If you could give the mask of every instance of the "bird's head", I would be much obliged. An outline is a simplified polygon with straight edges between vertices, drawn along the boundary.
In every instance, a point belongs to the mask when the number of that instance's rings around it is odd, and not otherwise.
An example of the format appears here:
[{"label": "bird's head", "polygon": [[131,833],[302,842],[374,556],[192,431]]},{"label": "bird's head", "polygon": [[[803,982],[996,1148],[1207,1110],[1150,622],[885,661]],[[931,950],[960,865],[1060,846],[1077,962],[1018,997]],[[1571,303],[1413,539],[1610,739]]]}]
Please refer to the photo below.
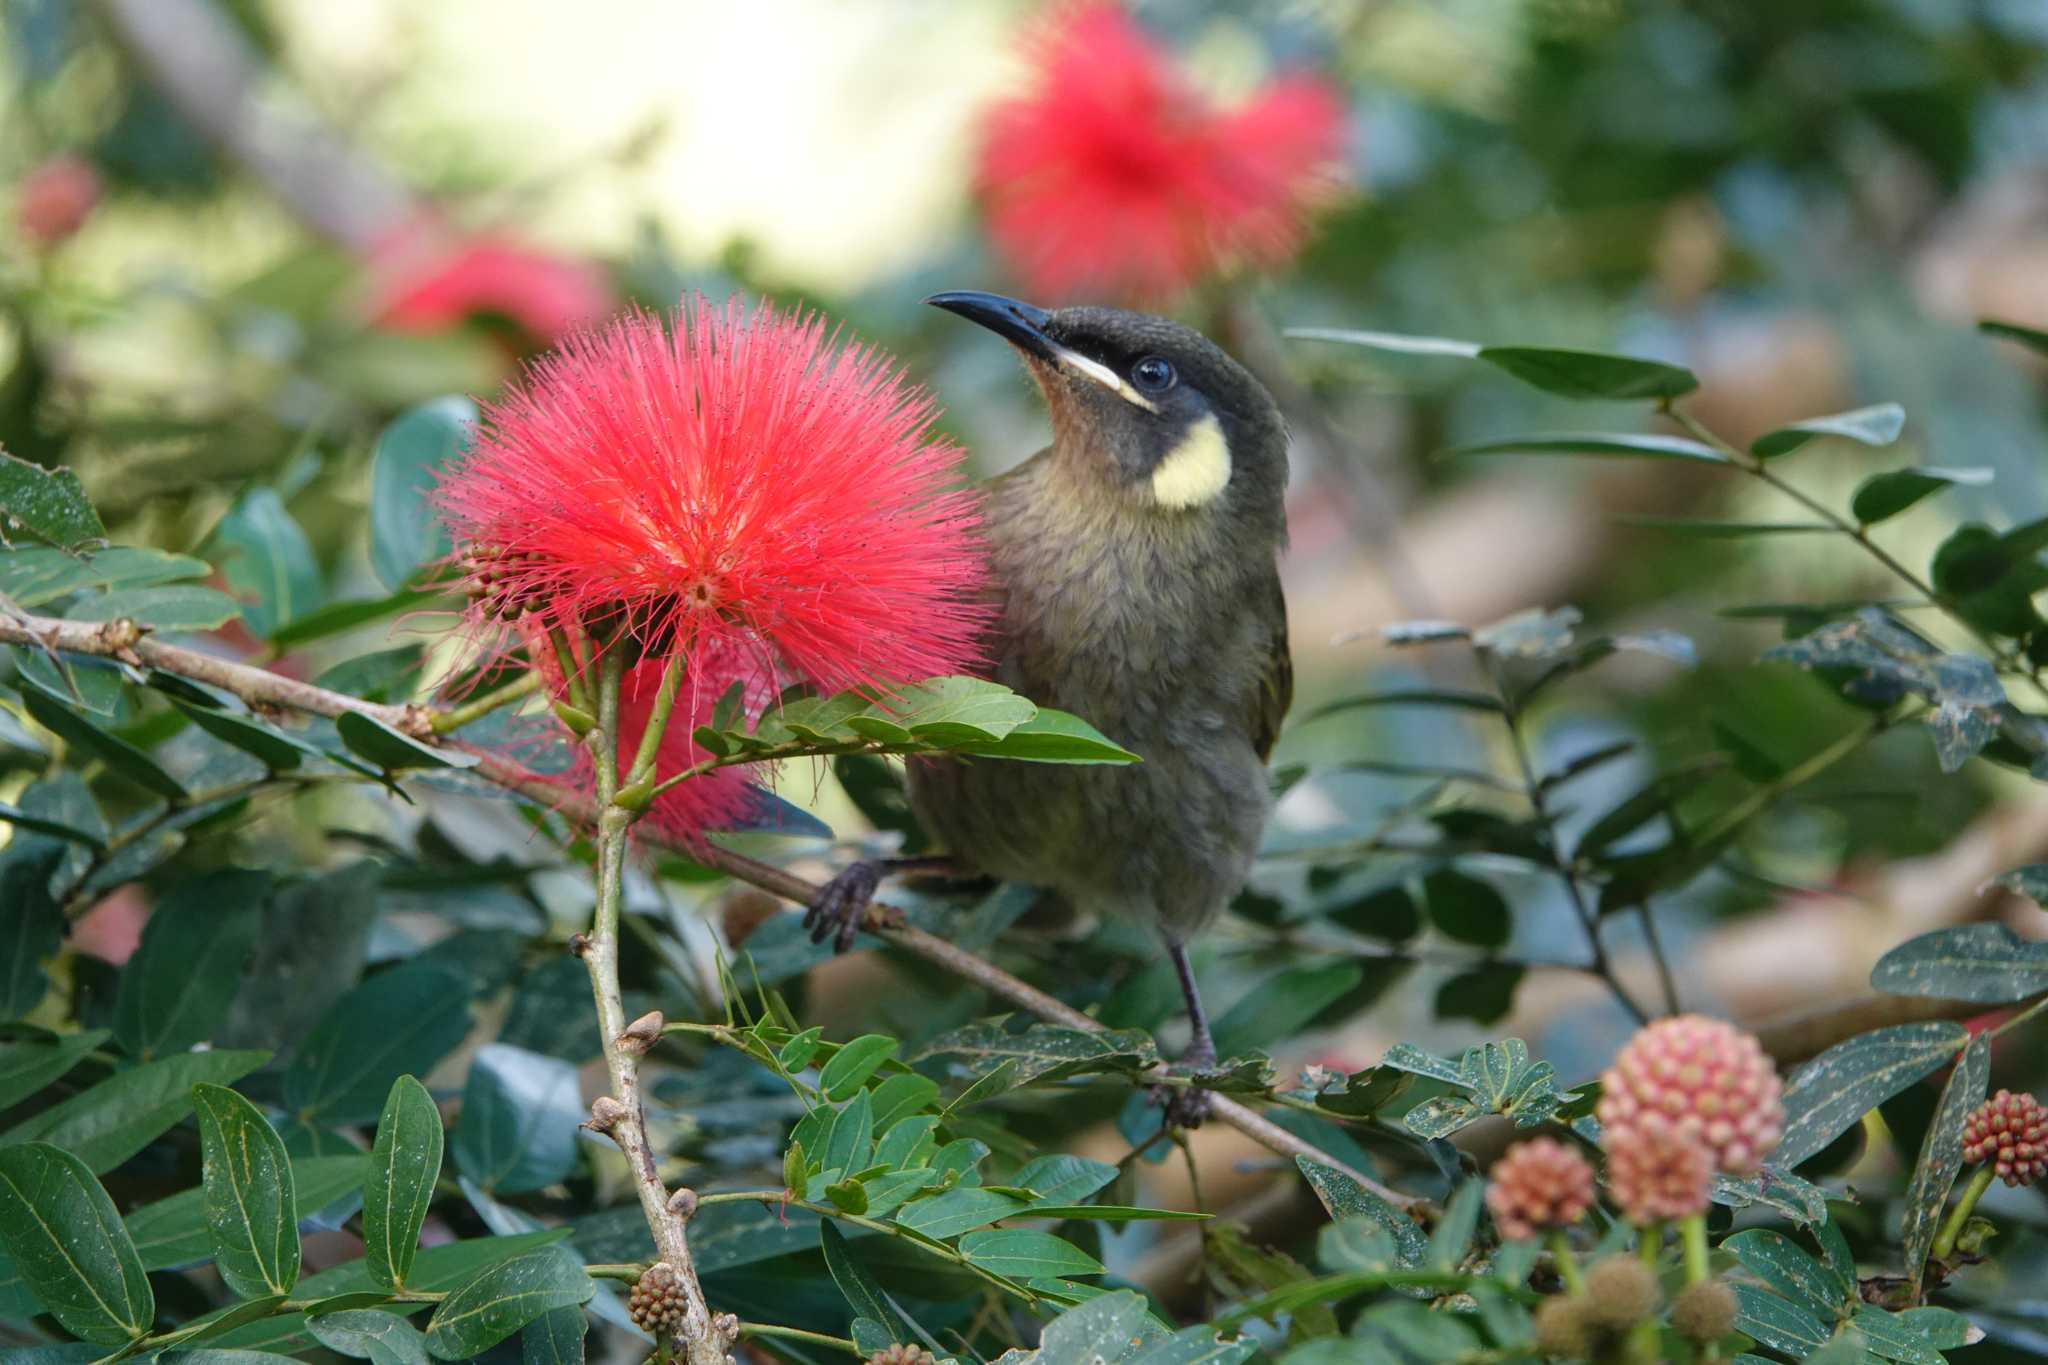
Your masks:
[{"label": "bird's head", "polygon": [[1258,380],[1204,335],[1163,317],[1099,307],[1071,307],[1051,312],[1001,295],[961,290],[937,294],[925,300],[993,330],[1020,350],[1046,397],[1053,421],[1055,458],[1074,464],[1075,472],[1164,515],[1225,511],[1237,517],[1277,518],[1286,480],[1287,435],[1278,407]]}]

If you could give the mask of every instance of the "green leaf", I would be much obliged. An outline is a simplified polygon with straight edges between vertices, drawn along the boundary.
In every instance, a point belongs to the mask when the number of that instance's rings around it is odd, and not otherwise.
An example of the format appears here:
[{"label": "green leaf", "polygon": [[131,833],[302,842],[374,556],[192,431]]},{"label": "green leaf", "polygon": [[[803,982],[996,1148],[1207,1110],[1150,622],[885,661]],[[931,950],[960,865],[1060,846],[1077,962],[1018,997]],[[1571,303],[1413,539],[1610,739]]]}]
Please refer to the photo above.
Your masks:
[{"label": "green leaf", "polygon": [[487,1267],[439,1304],[426,1331],[426,1344],[432,1355],[445,1360],[463,1360],[483,1352],[546,1313],[558,1308],[581,1305],[593,1297],[597,1287],[574,1252],[563,1246],[548,1246]]},{"label": "green leaf", "polygon": [[1016,1279],[1101,1274],[1107,1272],[1102,1263],[1070,1243],[1049,1233],[1018,1229],[992,1229],[965,1234],[959,1241],[959,1250],[972,1264],[988,1272]]},{"label": "green leaf", "polygon": [[0,1147],[21,1142],[45,1142],[64,1148],[97,1174],[117,1166],[192,1112],[191,1087],[198,1083],[231,1084],[267,1061],[267,1052],[215,1050],[176,1055],[118,1072],[85,1091],[28,1118],[0,1136]]},{"label": "green leaf", "polygon": [[107,1030],[97,1029],[47,1040],[29,1039],[0,1043],[0,1110],[4,1110],[60,1079],[110,1036]]},{"label": "green leaf", "polygon": [[1828,1326],[1812,1313],[1761,1287],[1738,1282],[1731,1285],[1738,1304],[1737,1329],[1769,1347],[1801,1360],[1806,1359],[1826,1344],[1831,1334]]},{"label": "green leaf", "polygon": [[1332,1219],[1359,1216],[1369,1218],[1387,1230],[1394,1239],[1403,1266],[1419,1265],[1427,1252],[1427,1242],[1421,1230],[1412,1219],[1384,1199],[1368,1190],[1342,1171],[1304,1156],[1297,1156],[1296,1163]]},{"label": "green leaf", "polygon": [[1769,432],[1752,442],[1750,451],[1761,459],[1770,459],[1789,453],[1820,437],[1841,437],[1879,448],[1897,440],[1905,419],[1904,409],[1897,403],[1883,403],[1846,412],[1804,420]]},{"label": "green leaf", "polygon": [[856,1315],[879,1324],[892,1340],[909,1340],[909,1335],[900,1317],[890,1305],[884,1292],[857,1255],[852,1253],[843,1234],[828,1221],[821,1221],[819,1228],[824,1263],[833,1281]]},{"label": "green leaf", "polygon": [[80,1156],[47,1143],[31,1142],[0,1148],[0,1241],[36,1298],[70,1333],[100,1345],[119,1345],[148,1333],[154,1316],[154,1298],[141,1262],[112,1202]]},{"label": "green leaf", "polygon": [[265,637],[316,607],[322,594],[321,573],[310,542],[275,490],[263,487],[249,492],[222,520],[214,533],[214,556],[230,586],[245,604],[244,614],[252,631]]},{"label": "green leaf", "polygon": [[1784,1135],[1774,1160],[1789,1170],[1815,1155],[1872,1109],[1949,1062],[1969,1041],[1964,1027],[1948,1021],[1895,1025],[1859,1035],[1829,1049],[1798,1068],[1789,1079],[1783,1097],[1786,1113]]},{"label": "green leaf", "polygon": [[1081,718],[1051,708],[1038,708],[1031,718],[1012,728],[1002,739],[991,743],[966,743],[950,746],[955,751],[971,756],[1046,763],[1094,764],[1138,762],[1141,756],[1113,742]]},{"label": "green leaf", "polygon": [[1549,433],[1504,439],[1456,447],[1444,453],[1452,457],[1474,457],[1518,454],[1673,459],[1724,465],[1732,463],[1726,455],[1710,446],[1688,438],[1647,434],[1583,432],[1579,433]]},{"label": "green leaf", "polygon": [[69,468],[48,469],[0,450],[0,534],[19,530],[57,547],[67,549],[85,542],[105,539],[105,531],[75,472]]},{"label": "green leaf", "polygon": [[1827,1270],[1809,1254],[1782,1234],[1766,1229],[1747,1229],[1723,1240],[1722,1248],[1735,1256],[1742,1265],[1782,1295],[1824,1320],[1833,1320],[1854,1295],[1845,1295]]},{"label": "green leaf", "polygon": [[[424,962],[385,970],[364,980],[337,1001],[306,1036],[281,1078],[284,1107],[296,1120],[335,1123],[363,1122],[381,1113],[391,1086],[400,1075],[425,1073],[462,1041],[470,1029],[471,988],[449,971]],[[362,1027],[363,1020],[380,1021],[374,1030]]]},{"label": "green leaf", "polygon": [[308,1316],[306,1330],[322,1345],[344,1356],[370,1360],[373,1365],[427,1365],[428,1357],[425,1335],[398,1314],[370,1309],[353,1309]]},{"label": "green leaf", "polygon": [[47,992],[51,980],[42,964],[59,951],[67,929],[66,917],[50,892],[51,877],[62,865],[66,854],[60,845],[17,833],[5,848],[0,848],[0,1019],[15,1020],[35,1009]]},{"label": "green leaf", "polygon": [[374,718],[358,712],[345,712],[335,720],[337,733],[350,750],[386,771],[422,768],[469,768],[481,761],[477,755],[425,744]]},{"label": "green leaf", "polygon": [[366,1264],[371,1280],[383,1289],[402,1289],[418,1251],[418,1240],[442,1169],[444,1137],[439,1111],[425,1087],[411,1075],[402,1075],[393,1083],[378,1125],[368,1176],[364,1183],[363,1236]]},{"label": "green leaf", "polygon": [[1839,533],[1839,528],[1824,522],[1734,522],[1722,520],[1656,516],[1625,516],[1616,518],[1616,523],[1633,528],[1655,530],[1698,539],[1740,539],[1790,534]]},{"label": "green leaf", "polygon": [[1882,522],[1905,511],[1923,499],[1952,486],[1978,486],[1990,483],[1994,472],[1988,468],[1948,469],[1921,467],[1890,471],[1872,476],[1859,485],[1852,498],[1850,511],[1859,523],[1866,526]]},{"label": "green leaf", "polygon": [[202,631],[215,629],[241,616],[241,609],[234,599],[216,590],[195,583],[113,590],[97,597],[83,597],[66,612],[67,619],[100,622],[127,619],[158,631]]},{"label": "green leaf", "polygon": [[915,1060],[942,1054],[960,1054],[969,1058],[976,1071],[985,1074],[1006,1062],[1015,1066],[1014,1084],[1061,1079],[1074,1075],[1105,1071],[1136,1072],[1157,1064],[1159,1059],[1152,1037],[1143,1030],[1128,1029],[1093,1032],[1036,1023],[1022,1033],[1011,1033],[1002,1021],[984,1021],[947,1033],[926,1044]]},{"label": "green leaf", "polygon": [[1460,340],[1374,331],[1316,327],[1287,328],[1283,335],[1295,339],[1326,341],[1409,354],[1443,355],[1465,358],[1478,358],[1484,348],[1480,344]]},{"label": "green leaf", "polygon": [[1497,697],[1484,693],[1434,689],[1400,689],[1351,697],[1325,704],[1302,718],[1305,723],[1350,710],[1386,706],[1406,706],[1439,707],[1497,713],[1504,709]]},{"label": "green leaf", "polygon": [[145,925],[139,947],[122,970],[114,1015],[115,1032],[128,1054],[144,1059],[186,1051],[212,1039],[228,1017],[239,980],[261,928],[263,902],[273,881],[269,872],[230,867],[188,879],[162,894]]},{"label": "green leaf", "polygon": [[1617,400],[1674,398],[1697,389],[1699,380],[1687,369],[1651,360],[1600,352],[1548,348],[1487,346],[1480,349],[1476,357],[1539,389],[1567,398],[1589,400]]},{"label": "green leaf", "polygon": [[1987,1091],[1990,1065],[1990,1038],[1980,1035],[1966,1047],[1947,1080],[1921,1145],[1905,1199],[1902,1233],[1906,1275],[1917,1295],[1928,1256],[1949,1195],[1963,1164],[1964,1128],[1972,1112],[1983,1102]]},{"label": "green leaf", "polygon": [[208,576],[213,570],[204,560],[150,548],[116,546],[77,554],[45,546],[28,546],[0,552],[0,591],[21,608],[34,608],[85,587],[139,586]]},{"label": "green leaf", "polygon": [[1431,872],[1424,880],[1425,905],[1432,923],[1450,939],[1484,948],[1498,948],[1506,943],[1512,931],[1512,918],[1505,900],[1490,884],[1447,868]]},{"label": "green leaf", "polygon": [[1027,1201],[977,1187],[960,1187],[932,1198],[911,1203],[897,1213],[894,1220],[898,1225],[937,1240],[944,1240],[1004,1218],[1016,1216],[1029,1207]]},{"label": "green leaf", "polygon": [[1484,1179],[1472,1178],[1459,1185],[1430,1235],[1426,1250],[1425,1262],[1445,1271],[1455,1270],[1470,1250],[1477,1229],[1485,1185]]},{"label": "green leaf", "polygon": [[230,1291],[243,1298],[287,1294],[297,1282],[301,1259],[291,1167],[282,1140],[256,1106],[230,1088],[201,1083],[191,1090],[201,1134],[205,1215],[218,1268]]},{"label": "green leaf", "polygon": [[32,718],[67,742],[96,756],[116,771],[145,788],[173,802],[183,802],[189,795],[184,786],[141,750],[103,730],[73,708],[30,686],[21,690],[22,699]]},{"label": "green leaf", "polygon": [[1858,1304],[1850,1323],[1862,1335],[1869,1350],[1884,1359],[1914,1365],[1946,1365],[1945,1358],[1911,1326],[1897,1315],[1867,1304]]},{"label": "green leaf", "polygon": [[1053,1206],[1074,1205],[1107,1186],[1116,1178],[1118,1167],[1076,1155],[1054,1153],[1035,1157],[1020,1166],[1009,1179],[1009,1185],[1031,1190],[1037,1197],[1031,1205],[1034,1211]]},{"label": "green leaf", "polygon": [[452,467],[469,446],[478,416],[475,405],[464,397],[443,397],[410,408],[384,429],[374,450],[371,486],[371,564],[385,588],[396,591],[426,562],[448,552],[451,543],[430,499],[438,471]]},{"label": "green leaf", "polygon": [[826,1171],[856,1172],[868,1167],[873,1149],[872,1097],[869,1091],[860,1090],[852,1101],[836,1111],[821,1150],[819,1170]]},{"label": "green leaf", "polygon": [[1977,329],[1985,334],[2013,341],[2043,354],[2048,354],[2048,332],[2008,322],[1984,318],[1978,322]]},{"label": "green leaf", "polygon": [[478,1050],[469,1070],[459,1122],[454,1132],[453,1147],[458,1169],[489,1191],[503,1194],[533,1192],[566,1179],[578,1164],[577,1133],[583,1114],[576,1068],[568,1062],[501,1043],[491,1043]]},{"label": "green leaf", "polygon": [[937,1083],[919,1075],[905,1072],[894,1075],[873,1089],[874,1122],[877,1131],[886,1131],[900,1119],[920,1111],[937,1099],[940,1092]]},{"label": "green leaf", "polygon": [[903,688],[879,700],[866,714],[849,717],[847,724],[855,733],[889,741],[903,734],[932,745],[978,744],[1000,739],[1037,714],[1035,704],[1002,685],[970,677],[948,675]]},{"label": "green leaf", "polygon": [[[402,590],[382,598],[336,602],[306,612],[268,634],[269,642],[279,650],[285,650],[351,630],[363,625],[390,617],[433,600],[441,595],[437,590]],[[330,683],[323,676],[322,685],[345,691],[353,690]],[[336,671],[349,665],[338,665]]]},{"label": "green leaf", "polygon": [[1886,953],[1873,968],[1870,982],[1875,989],[1893,994],[1951,999],[1991,1004],[2015,1003],[2048,990],[2048,943],[2021,939],[2000,923],[1979,923],[1918,935]]},{"label": "green leaf", "polygon": [[1151,1221],[1197,1221],[1209,1219],[1214,1215],[1191,1211],[1159,1209],[1132,1206],[1093,1204],[1044,1204],[1033,1202],[1028,1211],[1028,1217],[1049,1219],[1114,1222]]},{"label": "green leaf", "polygon": [[1355,962],[1337,962],[1287,969],[1256,986],[1216,1020],[1214,1027],[1215,1044],[1221,1056],[1230,1057],[1292,1037],[1352,991],[1364,977],[1363,969]]},{"label": "green leaf", "polygon": [[820,1070],[819,1084],[827,1099],[836,1102],[847,1100],[863,1087],[871,1076],[896,1053],[899,1045],[895,1039],[878,1033],[857,1038],[842,1046]]},{"label": "green leaf", "polygon": [[[125,1221],[145,1269],[153,1271],[183,1267],[212,1257],[211,1236],[207,1223],[204,1188],[193,1188],[134,1210]],[[340,1156],[304,1157],[291,1164],[296,1216],[301,1223],[362,1187],[366,1160],[360,1153]]]},{"label": "green leaf", "polygon": [[585,1365],[585,1341],[591,1324],[584,1308],[566,1306],[551,1310],[526,1325],[521,1334],[521,1365]]},{"label": "green leaf", "polygon": [[338,762],[346,761],[271,724],[224,710],[201,706],[173,697],[172,704],[198,727],[225,743],[252,755],[275,773],[296,770],[307,756]]}]

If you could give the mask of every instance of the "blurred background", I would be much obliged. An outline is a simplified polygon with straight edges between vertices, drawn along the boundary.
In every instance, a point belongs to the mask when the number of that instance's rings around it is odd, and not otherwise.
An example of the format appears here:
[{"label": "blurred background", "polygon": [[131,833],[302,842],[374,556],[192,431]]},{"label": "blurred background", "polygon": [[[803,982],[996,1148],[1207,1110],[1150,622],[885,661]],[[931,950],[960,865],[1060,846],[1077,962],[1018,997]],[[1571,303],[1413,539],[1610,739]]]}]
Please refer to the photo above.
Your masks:
[{"label": "blurred background", "polygon": [[[1294,433],[1293,543],[1287,561],[1298,698],[1278,762],[1313,764],[1286,794],[1270,854],[1244,907],[1204,945],[1212,1001],[1250,1004],[1304,948],[1355,956],[1364,969],[1290,1036],[1266,1039],[1285,1072],[1306,1062],[1352,1070],[1401,1037],[1454,1051],[1518,1032],[1569,1077],[1595,1069],[1631,1021],[1596,979],[1537,969],[1474,995],[1468,963],[1359,909],[1370,898],[1317,852],[1366,839],[1419,798],[1486,806],[1401,764],[1507,771],[1498,728],[1450,710],[1359,709],[1306,721],[1317,706],[1371,688],[1456,683],[1468,667],[1378,634],[1391,623],[1432,618],[1480,625],[1532,607],[1576,606],[1591,630],[1693,642],[1621,657],[1545,695],[1527,737],[1544,764],[1610,742],[1634,741],[1628,757],[1575,785],[1561,819],[1579,830],[1660,773],[1733,743],[1790,762],[1859,722],[1826,686],[1757,656],[1781,636],[1743,604],[1882,599],[1898,584],[1837,536],[1676,535],[1642,519],[1777,521],[1798,511],[1756,482],[1674,462],[1440,458],[1448,447],[1531,430],[1666,430],[1640,405],[1567,403],[1446,355],[1364,350],[1285,334],[1320,326],[1613,351],[1684,365],[1704,383],[1691,410],[1734,443],[1804,417],[1895,400],[1908,422],[1895,446],[1827,442],[1799,455],[1799,485],[1833,507],[1871,472],[1906,462],[1987,471],[1871,533],[1889,553],[1920,566],[1961,520],[2003,528],[2048,515],[2042,357],[1975,329],[1980,318],[2048,327],[2048,8],[2037,0],[1193,0],[1130,7],[1156,59],[1217,111],[1251,107],[1275,82],[1310,80],[1335,93],[1314,191],[1287,198],[1288,240],[1201,262],[1171,289],[1133,292],[1218,335],[1282,397]],[[944,428],[978,475],[1007,467],[1046,437],[1042,408],[1007,347],[919,303],[940,288],[1011,291],[1047,305],[1120,294],[1115,250],[1066,298],[1004,233],[981,160],[990,110],[1034,86],[1040,6],[955,0],[7,0],[0,46],[0,445],[78,472],[117,541],[192,552],[232,543],[261,492],[291,583],[273,627],[328,604],[381,596],[364,533],[375,436],[396,412],[447,393],[486,399],[563,331],[622,309],[735,291],[814,308],[889,350],[942,402]],[[1979,918],[2048,936],[2048,915],[1983,883],[2048,851],[2048,802],[2021,776],[1976,763],[1954,777],[1916,726],[1885,735],[1755,822],[1731,857],[1656,905],[1683,1003],[1754,1022],[1863,991],[1871,961],[1914,932]],[[1584,942],[1555,878],[1480,857],[1472,868],[1516,908],[1511,953],[1525,961],[1575,960]],[[810,968],[807,1023],[909,1027],[875,953]],[[1042,966],[1068,939],[1103,948],[1103,997],[1144,1023],[1164,981],[1139,949],[1099,926],[1051,926],[1022,951]],[[317,860],[332,829],[411,830],[424,817],[363,795],[262,834]],[[387,619],[295,652],[264,655],[312,675],[366,649],[434,640],[432,622]],[[731,946],[761,908],[746,894],[694,882],[664,888]],[[846,845],[877,836],[826,775],[785,781]],[[1610,920],[1619,976],[1648,999],[1655,985],[1637,916]],[[264,622],[221,632],[218,648],[263,654]],[[1336,906],[1342,931],[1261,906]],[[783,856],[825,866],[828,844],[784,841]],[[462,838],[482,839],[454,807],[431,807]],[[110,911],[101,952],[134,937]]]}]

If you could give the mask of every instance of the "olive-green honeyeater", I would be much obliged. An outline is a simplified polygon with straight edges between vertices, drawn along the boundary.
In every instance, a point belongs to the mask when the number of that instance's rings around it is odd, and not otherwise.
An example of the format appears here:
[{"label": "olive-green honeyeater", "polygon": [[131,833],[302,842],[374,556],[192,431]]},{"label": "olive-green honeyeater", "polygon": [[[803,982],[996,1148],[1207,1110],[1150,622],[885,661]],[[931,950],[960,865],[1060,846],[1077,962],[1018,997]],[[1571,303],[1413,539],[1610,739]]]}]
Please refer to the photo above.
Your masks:
[{"label": "olive-green honeyeater", "polygon": [[[1273,399],[1253,376],[1200,333],[1163,318],[1093,306],[1047,311],[997,294],[951,291],[927,300],[996,332],[1019,350],[1051,409],[1052,445],[982,489],[999,614],[989,644],[995,679],[1042,705],[1077,714],[1144,759],[1135,765],[1069,766],[966,759],[911,762],[908,783],[915,813],[956,864],[996,878],[1051,888],[1080,910],[1126,915],[1157,928],[1178,971],[1194,1031],[1183,1065],[1209,1065],[1216,1055],[1184,945],[1241,890],[1272,807],[1266,762],[1292,693],[1292,674],[1276,555],[1285,540],[1286,429]],[[836,877],[811,912],[816,936],[849,944],[886,863],[861,863]],[[1184,1118],[1199,1118],[1201,1099],[1179,1106]]]}]

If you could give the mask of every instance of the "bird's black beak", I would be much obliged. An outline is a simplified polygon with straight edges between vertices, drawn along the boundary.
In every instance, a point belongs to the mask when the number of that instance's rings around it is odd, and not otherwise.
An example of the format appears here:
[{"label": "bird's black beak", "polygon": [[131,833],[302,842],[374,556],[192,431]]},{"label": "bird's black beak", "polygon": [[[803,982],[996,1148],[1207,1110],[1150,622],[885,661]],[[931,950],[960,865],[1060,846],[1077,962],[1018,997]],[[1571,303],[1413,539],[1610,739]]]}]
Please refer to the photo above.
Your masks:
[{"label": "bird's black beak", "polygon": [[1051,338],[1048,329],[1053,316],[1048,311],[1013,298],[979,291],[951,291],[930,295],[925,302],[960,315],[1000,335],[1031,357],[1078,375],[1152,414],[1160,411],[1155,404],[1132,388],[1117,372],[1101,362]]},{"label": "bird's black beak", "polygon": [[1045,331],[1052,317],[1048,311],[1016,299],[981,291],[949,291],[933,294],[923,302],[953,312],[998,334],[1026,353],[1048,362],[1058,362],[1060,349]]}]

